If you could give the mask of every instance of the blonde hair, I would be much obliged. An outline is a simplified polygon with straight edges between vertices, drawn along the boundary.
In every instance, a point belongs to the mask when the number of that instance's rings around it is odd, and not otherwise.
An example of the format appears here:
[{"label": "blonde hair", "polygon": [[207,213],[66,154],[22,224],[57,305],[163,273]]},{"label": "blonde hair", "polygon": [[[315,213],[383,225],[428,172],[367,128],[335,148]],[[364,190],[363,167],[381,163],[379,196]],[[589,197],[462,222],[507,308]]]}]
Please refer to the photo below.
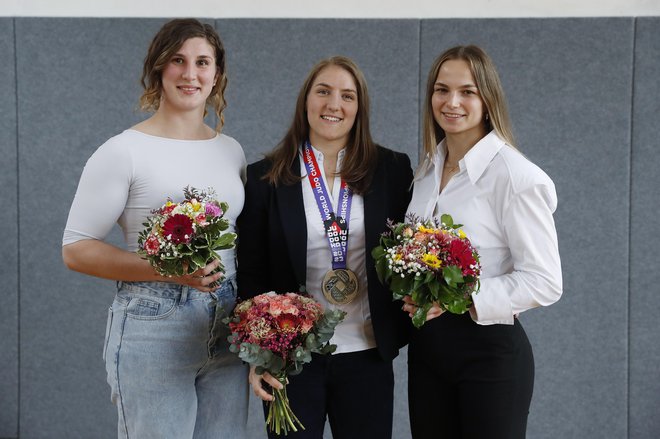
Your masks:
[{"label": "blonde hair", "polygon": [[432,98],[434,91],[434,85],[443,62],[450,60],[464,60],[469,67],[486,110],[488,117],[484,122],[486,126],[486,131],[494,130],[499,137],[511,146],[515,147],[514,138],[504,93],[495,65],[483,49],[474,45],[467,46],[456,46],[445,51],[435,60],[428,75],[423,116],[423,146],[428,158],[432,157],[438,144],[445,136],[444,131],[434,119],[432,104]]},{"label": "blonde hair", "polygon": [[[226,107],[224,95],[227,84],[227,79],[225,65],[225,50],[218,34],[211,25],[202,23],[195,19],[174,19],[163,25],[152,41],[144,61],[141,83],[144,89],[139,101],[141,111],[154,112],[159,108],[162,92],[162,72],[171,58],[189,38],[204,38],[214,50],[215,55],[217,80],[206,102],[207,106],[212,106],[218,119],[215,131],[220,132],[224,124],[224,116],[223,112]],[[203,116],[207,115],[206,108]]]}]

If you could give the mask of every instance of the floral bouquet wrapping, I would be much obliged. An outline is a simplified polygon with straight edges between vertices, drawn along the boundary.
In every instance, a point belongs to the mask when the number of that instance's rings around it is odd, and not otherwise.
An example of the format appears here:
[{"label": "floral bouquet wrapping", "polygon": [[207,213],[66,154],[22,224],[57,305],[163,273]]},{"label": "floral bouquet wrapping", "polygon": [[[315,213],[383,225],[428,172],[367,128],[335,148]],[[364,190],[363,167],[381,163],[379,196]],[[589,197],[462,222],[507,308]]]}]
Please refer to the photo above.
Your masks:
[{"label": "floral bouquet wrapping", "polygon": [[[190,274],[203,267],[214,259],[220,259],[216,251],[233,247],[236,235],[228,232],[229,222],[223,217],[228,208],[228,203],[216,201],[213,190],[201,191],[189,186],[183,190],[185,200],[176,204],[170,199],[160,208],[152,211],[153,215],[142,225],[146,227],[138,236],[138,254],[149,261],[159,274],[166,276]],[[221,262],[215,272],[224,272],[224,267]]]},{"label": "floral bouquet wrapping", "polygon": [[329,310],[324,313],[320,304],[313,299],[296,293],[277,294],[272,291],[239,303],[235,308],[233,316],[225,320],[232,333],[229,339],[231,352],[237,353],[242,360],[256,367],[256,374],[262,374],[267,371],[284,385],[283,389],[273,389],[274,399],[270,404],[266,422],[270,431],[287,434],[291,431],[298,431],[296,425],[304,429],[302,424],[291,410],[286,391],[287,376],[301,373],[303,364],[311,362],[312,358],[311,353],[329,354],[335,351],[336,345],[328,344],[338,323],[342,321],[346,313],[340,310]]},{"label": "floral bouquet wrapping", "polygon": [[428,312],[435,301],[441,308],[452,313],[461,314],[467,311],[472,303],[471,294],[478,291],[481,268],[478,254],[458,224],[454,224],[451,216],[444,214],[439,222],[437,219],[424,220],[411,215],[407,217],[408,222],[394,224],[388,223],[389,231],[381,236],[380,245],[372,250],[379,280],[391,288],[395,300],[410,295],[418,307],[412,319],[414,325],[418,328],[424,324]]}]

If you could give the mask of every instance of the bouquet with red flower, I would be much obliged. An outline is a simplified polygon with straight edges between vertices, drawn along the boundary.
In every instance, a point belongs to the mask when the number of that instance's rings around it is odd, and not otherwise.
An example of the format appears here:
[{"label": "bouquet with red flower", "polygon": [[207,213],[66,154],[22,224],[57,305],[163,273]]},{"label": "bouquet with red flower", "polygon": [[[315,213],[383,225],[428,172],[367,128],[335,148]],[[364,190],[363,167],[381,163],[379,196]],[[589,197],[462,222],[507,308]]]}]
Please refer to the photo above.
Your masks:
[{"label": "bouquet with red flower", "polygon": [[[183,189],[184,199],[181,203],[175,203],[169,198],[161,208],[152,211],[153,215],[144,222],[145,229],[138,236],[138,254],[149,261],[159,274],[166,276],[190,274],[203,267],[214,259],[220,259],[216,251],[233,247],[236,235],[225,231],[230,227],[228,221],[223,217],[228,208],[228,203],[216,201],[214,190],[201,191],[189,186]],[[214,272],[225,271],[221,262]]]},{"label": "bouquet with red flower", "polygon": [[291,409],[286,391],[287,376],[299,374],[302,370],[303,364],[311,362],[313,353],[326,354],[334,352],[337,346],[329,343],[336,327],[343,319],[346,313],[340,310],[328,310],[324,312],[320,304],[313,299],[296,293],[277,294],[272,291],[239,303],[234,310],[233,316],[225,320],[232,333],[229,339],[231,352],[237,353],[242,360],[256,367],[256,374],[262,374],[267,371],[284,385],[283,389],[273,389],[274,399],[270,404],[266,422],[271,432],[288,434],[291,430],[298,431],[296,425],[305,429]]},{"label": "bouquet with red flower", "polygon": [[444,214],[439,222],[437,219],[423,220],[414,216],[407,216],[408,222],[394,224],[390,221],[387,226],[390,230],[381,236],[380,245],[372,250],[379,280],[391,288],[395,300],[410,295],[418,307],[412,319],[414,325],[418,328],[424,324],[428,312],[435,302],[443,309],[456,314],[461,314],[467,311],[472,303],[471,294],[478,292],[481,269],[478,254],[465,234],[461,229],[462,225],[454,224],[451,215]]}]

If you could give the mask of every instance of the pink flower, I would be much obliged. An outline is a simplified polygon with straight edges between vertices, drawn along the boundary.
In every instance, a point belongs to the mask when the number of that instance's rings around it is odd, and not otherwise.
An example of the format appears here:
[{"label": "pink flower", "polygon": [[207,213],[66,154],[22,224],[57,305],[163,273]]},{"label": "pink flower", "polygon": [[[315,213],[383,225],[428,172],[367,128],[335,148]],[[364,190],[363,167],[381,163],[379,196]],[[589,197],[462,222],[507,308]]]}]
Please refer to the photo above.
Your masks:
[{"label": "pink flower", "polygon": [[217,205],[213,203],[207,203],[205,207],[205,211],[206,215],[219,217],[223,215],[224,213],[222,209]]},{"label": "pink flower", "polygon": [[160,247],[160,243],[158,239],[155,235],[150,235],[144,244],[144,248],[149,255],[156,255],[158,252]]}]

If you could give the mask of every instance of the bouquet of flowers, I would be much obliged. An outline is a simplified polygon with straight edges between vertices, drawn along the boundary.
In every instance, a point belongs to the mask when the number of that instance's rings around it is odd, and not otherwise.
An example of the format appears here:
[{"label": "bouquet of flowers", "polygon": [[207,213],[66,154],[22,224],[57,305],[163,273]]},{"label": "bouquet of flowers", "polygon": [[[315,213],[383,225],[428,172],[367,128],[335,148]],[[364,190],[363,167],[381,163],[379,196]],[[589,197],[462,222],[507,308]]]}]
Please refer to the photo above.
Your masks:
[{"label": "bouquet of flowers", "polygon": [[[214,190],[201,191],[189,186],[183,189],[184,199],[181,203],[175,203],[169,198],[161,208],[152,211],[153,215],[143,223],[144,229],[138,236],[138,254],[149,261],[159,274],[166,276],[190,274],[203,267],[214,259],[220,259],[216,251],[233,247],[236,235],[225,231],[229,228],[228,220],[223,217],[228,208],[228,203],[216,201]],[[224,267],[221,262],[215,272],[224,272]]]},{"label": "bouquet of flowers", "polygon": [[376,263],[376,269],[380,281],[391,288],[395,300],[410,295],[418,307],[412,318],[413,324],[418,328],[424,324],[428,312],[435,301],[443,309],[452,313],[461,314],[467,311],[472,304],[471,293],[478,292],[481,269],[477,252],[458,224],[454,224],[451,215],[444,214],[439,221],[435,219],[424,220],[414,216],[407,216],[408,222],[394,224],[390,221],[387,226],[390,230],[381,236],[380,245],[372,250],[372,255]]},{"label": "bouquet of flowers", "polygon": [[343,319],[346,313],[340,310],[329,310],[324,313],[320,304],[313,299],[296,293],[277,294],[272,291],[239,303],[235,308],[233,316],[225,320],[232,333],[229,338],[231,352],[237,353],[242,360],[256,367],[256,374],[262,374],[267,371],[284,385],[283,389],[273,389],[274,399],[270,404],[266,422],[270,430],[277,434],[298,431],[296,424],[303,429],[305,428],[293,412],[290,406],[286,391],[287,376],[300,374],[303,364],[311,362],[312,358],[311,353],[327,354],[335,351],[336,345],[329,344],[335,328]]}]

